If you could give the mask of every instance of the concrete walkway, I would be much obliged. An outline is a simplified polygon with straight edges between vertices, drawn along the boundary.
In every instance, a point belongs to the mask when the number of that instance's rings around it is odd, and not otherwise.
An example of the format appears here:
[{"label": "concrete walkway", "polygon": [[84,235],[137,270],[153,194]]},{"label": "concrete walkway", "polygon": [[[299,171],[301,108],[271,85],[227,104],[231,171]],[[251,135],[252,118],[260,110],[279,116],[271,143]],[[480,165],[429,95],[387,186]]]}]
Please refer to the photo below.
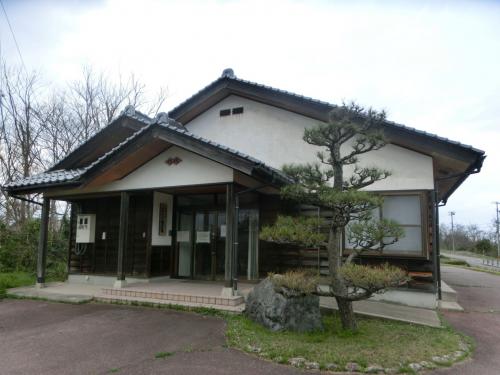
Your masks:
[{"label": "concrete walkway", "polygon": [[[434,327],[441,327],[441,322],[437,313],[435,310],[426,309],[374,301],[358,301],[353,303],[354,310],[357,314],[406,322]],[[320,297],[320,305],[325,308],[337,309],[337,305],[334,298],[326,297]]]}]

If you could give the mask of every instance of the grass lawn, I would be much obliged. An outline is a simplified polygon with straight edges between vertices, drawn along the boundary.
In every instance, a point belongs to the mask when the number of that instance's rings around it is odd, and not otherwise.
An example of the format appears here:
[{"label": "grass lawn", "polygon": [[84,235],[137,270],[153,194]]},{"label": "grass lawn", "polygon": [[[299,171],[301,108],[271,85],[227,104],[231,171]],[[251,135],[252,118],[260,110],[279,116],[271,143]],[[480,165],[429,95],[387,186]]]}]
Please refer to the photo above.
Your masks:
[{"label": "grass lawn", "polygon": [[33,274],[25,272],[9,272],[7,273],[0,273],[0,299],[4,298],[7,289],[21,286],[32,285],[35,283],[35,277]]},{"label": "grass lawn", "polygon": [[343,368],[347,362],[355,362],[363,367],[375,364],[387,368],[401,368],[410,363],[425,361],[431,361],[432,357],[449,354],[460,349],[460,343],[466,341],[464,337],[450,328],[434,328],[393,321],[357,316],[359,327],[359,331],[355,333],[341,331],[339,316],[335,313],[324,317],[325,330],[321,332],[302,334],[291,332],[272,332],[257,324],[242,315],[234,316],[228,318],[227,336],[229,345],[248,352],[254,352],[260,350],[260,355],[277,362],[287,363],[289,358],[302,357],[311,362],[318,362],[323,369],[328,363],[334,363]]}]

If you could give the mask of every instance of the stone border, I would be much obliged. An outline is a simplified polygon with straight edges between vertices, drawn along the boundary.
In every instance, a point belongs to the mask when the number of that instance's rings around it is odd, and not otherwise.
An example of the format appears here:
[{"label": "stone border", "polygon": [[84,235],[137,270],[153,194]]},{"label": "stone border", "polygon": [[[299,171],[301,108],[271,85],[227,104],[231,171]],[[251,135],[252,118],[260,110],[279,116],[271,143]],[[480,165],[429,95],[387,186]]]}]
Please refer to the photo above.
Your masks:
[{"label": "stone border", "polygon": [[455,364],[464,360],[471,355],[472,347],[464,341],[462,339],[459,344],[459,350],[453,352],[445,355],[432,357],[431,361],[424,361],[412,363],[400,363],[399,367],[389,368],[385,368],[377,364],[372,364],[366,367],[364,367],[354,362],[348,362],[344,367],[334,363],[329,363],[322,367],[318,362],[311,361],[302,357],[289,358],[287,363],[282,357],[269,358],[267,352],[262,352],[261,347],[249,345],[244,349],[248,353],[253,353],[264,359],[266,359],[283,364],[287,364],[293,367],[309,370],[336,372],[341,372],[371,374],[386,374],[417,373],[426,370],[430,370],[442,367],[450,367]]}]

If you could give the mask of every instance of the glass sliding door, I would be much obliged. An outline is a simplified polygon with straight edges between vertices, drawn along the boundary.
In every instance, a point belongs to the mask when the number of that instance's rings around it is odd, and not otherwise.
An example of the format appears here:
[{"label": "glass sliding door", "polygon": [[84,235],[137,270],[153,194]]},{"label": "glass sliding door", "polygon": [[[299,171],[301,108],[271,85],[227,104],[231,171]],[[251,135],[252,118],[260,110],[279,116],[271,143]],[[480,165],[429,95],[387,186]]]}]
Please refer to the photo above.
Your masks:
[{"label": "glass sliding door", "polygon": [[251,280],[258,278],[258,255],[259,233],[259,213],[258,209],[241,209],[239,213],[238,238],[238,273],[239,277]]},{"label": "glass sliding door", "polygon": [[194,277],[201,279],[215,279],[216,251],[215,245],[216,229],[216,211],[197,211],[195,214],[195,229],[194,266]]},{"label": "glass sliding door", "polygon": [[191,277],[192,273],[191,264],[192,266],[192,225],[193,227],[192,213],[188,212],[180,212],[178,220],[177,240],[178,250],[178,277]]},{"label": "glass sliding door", "polygon": [[178,269],[178,276],[198,279],[209,280],[224,279],[225,247],[226,230],[225,223],[225,212],[220,210],[213,209],[184,209],[180,211],[178,220],[177,241],[179,254]]}]

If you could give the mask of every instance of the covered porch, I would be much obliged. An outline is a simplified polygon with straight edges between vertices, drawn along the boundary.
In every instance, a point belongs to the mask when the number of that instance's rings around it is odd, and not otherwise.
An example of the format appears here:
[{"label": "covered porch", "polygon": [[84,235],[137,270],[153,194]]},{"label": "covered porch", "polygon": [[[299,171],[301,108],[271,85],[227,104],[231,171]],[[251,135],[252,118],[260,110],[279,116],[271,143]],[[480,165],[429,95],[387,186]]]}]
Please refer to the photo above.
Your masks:
[{"label": "covered porch", "polygon": [[[63,200],[71,205],[71,220],[68,250],[68,271],[70,283],[97,285],[121,288],[168,279],[177,279],[179,285],[188,285],[182,282],[190,280],[218,282],[209,285],[218,289],[218,295],[231,296],[240,294],[238,281],[257,281],[259,277],[259,223],[261,194],[261,185],[247,186],[234,181],[230,183],[148,189],[128,191],[72,195],[45,195],[42,218],[39,247],[39,261],[37,285],[43,288],[45,281],[45,261],[47,249],[46,228],[48,224],[48,208],[53,200]],[[92,240],[82,240],[78,232],[88,216],[91,221]]]}]

